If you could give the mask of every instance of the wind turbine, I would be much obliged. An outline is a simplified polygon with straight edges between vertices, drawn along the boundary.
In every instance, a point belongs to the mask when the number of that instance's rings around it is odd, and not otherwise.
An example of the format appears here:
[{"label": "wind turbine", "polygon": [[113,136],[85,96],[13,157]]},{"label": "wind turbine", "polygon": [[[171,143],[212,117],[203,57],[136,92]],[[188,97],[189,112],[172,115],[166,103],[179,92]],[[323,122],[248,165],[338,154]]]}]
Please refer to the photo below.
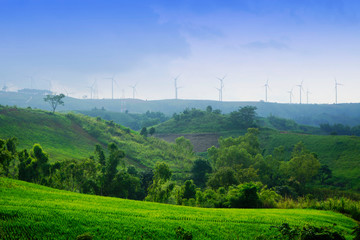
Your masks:
[{"label": "wind turbine", "polygon": [[175,78],[174,79],[175,96],[175,99],[178,99],[178,89],[182,88],[183,87],[178,87],[177,85],[177,81],[181,74],[179,75]]},{"label": "wind turbine", "polygon": [[288,91],[290,99],[290,105],[292,103],[293,91],[293,89],[290,90],[292,91]]},{"label": "wind turbine", "polygon": [[74,92],[68,92],[68,90],[64,87],[62,88],[66,94],[67,97],[69,97],[69,96],[74,94]]},{"label": "wind turbine", "polygon": [[306,95],[307,103],[308,105],[309,103],[309,97],[308,99],[310,93],[311,95],[311,92],[307,89]]},{"label": "wind turbine", "polygon": [[[93,99],[93,98],[95,94],[95,89],[97,88],[96,83],[97,83],[97,79],[96,78],[90,88],[91,92],[90,96],[92,96],[89,98]],[[94,95],[93,94],[94,92]]]},{"label": "wind turbine", "polygon": [[339,103],[338,102],[337,100],[338,96],[337,92],[338,88],[336,88],[340,85],[341,87],[343,84],[337,82],[336,77],[335,79],[335,104]]},{"label": "wind turbine", "polygon": [[133,99],[135,99],[135,97],[137,82],[136,84],[132,86],[128,86],[131,87],[133,90]]},{"label": "wind turbine", "polygon": [[34,81],[33,76],[28,76],[26,77],[30,79],[30,89],[33,89],[33,83]]},{"label": "wind turbine", "polygon": [[110,79],[111,80],[112,90],[112,99],[114,99],[114,80],[115,82],[114,78],[114,74],[112,77],[104,78],[105,79]]},{"label": "wind turbine", "polygon": [[299,87],[300,93],[300,105],[302,102],[302,94],[303,86],[303,82],[302,80],[300,85],[295,85]]},{"label": "wind turbine", "polygon": [[126,110],[125,95],[125,89],[122,89],[121,104],[121,112],[127,111]]},{"label": "wind turbine", "polygon": [[225,74],[223,78],[217,78],[220,82],[220,88],[218,89],[219,91],[219,101],[223,101],[223,90],[224,86],[223,81],[226,77],[226,76]]},{"label": "wind turbine", "polygon": [[219,94],[219,101],[221,101],[221,89],[214,87],[218,90]]},{"label": "wind turbine", "polygon": [[265,102],[267,102],[268,96],[269,83],[268,85],[269,80],[267,79],[265,86],[264,84],[265,90]]}]

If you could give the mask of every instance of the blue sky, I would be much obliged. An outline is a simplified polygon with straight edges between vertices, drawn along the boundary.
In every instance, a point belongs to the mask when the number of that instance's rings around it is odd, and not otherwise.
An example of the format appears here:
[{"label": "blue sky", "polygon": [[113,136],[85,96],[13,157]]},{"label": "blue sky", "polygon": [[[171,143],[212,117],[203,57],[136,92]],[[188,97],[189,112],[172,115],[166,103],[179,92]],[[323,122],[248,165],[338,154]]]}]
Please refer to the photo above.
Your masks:
[{"label": "blue sky", "polygon": [[339,102],[359,102],[360,76],[360,2],[352,0],[248,0],[228,1],[206,0],[188,1],[128,1],[72,0],[0,0],[0,85],[7,85],[12,90],[23,88],[46,88],[58,92],[66,92],[75,97],[90,96],[90,87],[97,79],[98,98],[111,98],[111,80],[105,79],[114,76],[117,83],[114,88],[116,98],[132,96],[131,85],[137,84],[137,97],[143,99],[167,99],[174,98],[173,78],[179,75],[179,99],[218,99],[219,82],[216,78],[225,76],[223,97],[224,101],[258,101],[265,98],[264,83],[269,79],[268,101],[289,103],[289,91],[293,89],[293,102],[299,102],[299,85],[303,80],[302,100],[306,102],[306,91],[309,90],[309,103],[334,103],[334,78],[344,85],[339,87]]}]

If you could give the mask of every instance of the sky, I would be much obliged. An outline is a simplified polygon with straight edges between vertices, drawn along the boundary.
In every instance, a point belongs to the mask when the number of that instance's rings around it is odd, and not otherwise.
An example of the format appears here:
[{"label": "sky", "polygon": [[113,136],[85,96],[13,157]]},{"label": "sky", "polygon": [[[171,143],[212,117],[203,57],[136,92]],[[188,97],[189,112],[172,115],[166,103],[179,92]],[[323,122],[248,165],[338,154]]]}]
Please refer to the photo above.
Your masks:
[{"label": "sky", "polygon": [[268,102],[289,103],[292,90],[292,103],[299,103],[301,82],[302,103],[335,103],[335,78],[338,84],[338,103],[360,102],[360,5],[358,0],[219,0],[148,1],[72,0],[0,0],[0,87],[7,86],[10,92],[25,88],[45,89],[79,98],[112,98],[112,88],[114,98],[132,98],[134,85],[136,98],[147,100],[170,99],[175,98],[174,78],[178,77],[178,99],[200,99],[219,100],[220,78],[224,78],[223,101],[265,101],[265,85],[268,80]]}]

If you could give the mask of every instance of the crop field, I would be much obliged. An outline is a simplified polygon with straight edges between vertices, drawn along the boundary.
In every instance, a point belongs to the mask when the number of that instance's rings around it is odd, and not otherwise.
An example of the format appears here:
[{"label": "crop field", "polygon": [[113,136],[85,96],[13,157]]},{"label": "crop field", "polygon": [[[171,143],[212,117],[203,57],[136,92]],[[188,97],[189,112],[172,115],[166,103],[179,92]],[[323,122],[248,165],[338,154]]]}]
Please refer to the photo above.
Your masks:
[{"label": "crop field", "polygon": [[357,224],[352,219],[337,213],[326,211],[309,210],[259,209],[210,209],[179,206],[87,195],[52,189],[43,186],[0,177],[0,239],[76,239],[78,235],[87,234],[93,236],[93,239],[178,239],[175,229],[181,227],[192,234],[194,239],[253,239],[260,234],[270,235],[276,230],[270,230],[270,226],[279,225],[286,222],[293,226],[302,226],[309,224],[316,226],[335,226],[335,230],[342,232],[350,240],[351,228]]}]

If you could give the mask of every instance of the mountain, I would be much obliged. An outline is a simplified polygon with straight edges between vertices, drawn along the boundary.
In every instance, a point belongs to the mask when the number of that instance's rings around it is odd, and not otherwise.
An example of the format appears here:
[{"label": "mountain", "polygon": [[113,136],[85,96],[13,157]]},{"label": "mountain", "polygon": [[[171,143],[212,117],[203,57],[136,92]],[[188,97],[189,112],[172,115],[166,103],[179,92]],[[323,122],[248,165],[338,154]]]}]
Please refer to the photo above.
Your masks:
[{"label": "mountain", "polygon": [[[182,112],[185,108],[190,108],[206,109],[207,106],[212,106],[213,109],[219,109],[224,113],[228,113],[236,110],[240,107],[249,105],[257,107],[257,112],[259,116],[265,117],[272,115],[283,118],[295,120],[297,123],[302,124],[317,126],[322,123],[330,123],[328,124],[340,123],[352,126],[360,124],[360,103],[338,104],[290,104],[263,102],[222,102],[210,100],[156,100],[124,99],[123,100],[117,99],[79,99],[66,97],[64,106],[59,106],[57,111],[71,111],[75,110],[86,111],[96,108],[116,112],[127,111],[131,113],[144,113],[148,111],[155,112],[161,112],[167,115]],[[0,92],[0,104],[12,106],[37,108],[46,110],[50,110],[49,105],[43,101],[44,96],[13,92]]]}]

